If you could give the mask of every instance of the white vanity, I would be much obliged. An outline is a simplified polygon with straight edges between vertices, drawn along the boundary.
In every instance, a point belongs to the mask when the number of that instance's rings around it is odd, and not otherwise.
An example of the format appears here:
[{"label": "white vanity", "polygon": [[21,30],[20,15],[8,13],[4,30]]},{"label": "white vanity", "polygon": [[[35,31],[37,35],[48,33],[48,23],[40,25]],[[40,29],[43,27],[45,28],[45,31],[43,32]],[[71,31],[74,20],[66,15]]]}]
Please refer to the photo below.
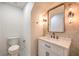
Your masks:
[{"label": "white vanity", "polygon": [[71,43],[71,39],[69,38],[60,37],[59,39],[50,38],[46,37],[41,37],[39,38],[38,39],[38,56],[68,56],[69,54],[70,47]]}]

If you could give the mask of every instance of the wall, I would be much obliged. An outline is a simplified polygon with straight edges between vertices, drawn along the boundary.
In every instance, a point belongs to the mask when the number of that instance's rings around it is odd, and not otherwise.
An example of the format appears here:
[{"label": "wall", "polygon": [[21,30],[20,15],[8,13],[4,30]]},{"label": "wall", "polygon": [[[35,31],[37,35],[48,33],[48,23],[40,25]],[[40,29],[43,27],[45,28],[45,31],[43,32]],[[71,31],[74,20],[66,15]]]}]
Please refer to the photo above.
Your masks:
[{"label": "wall", "polygon": [[6,43],[7,45],[5,38],[4,33],[5,35],[3,28],[3,19],[2,15],[2,11],[1,7],[2,8],[0,3],[0,56],[5,55],[7,54],[6,50],[7,51]]},{"label": "wall", "polygon": [[[40,16],[41,16],[39,8],[36,7],[37,5],[35,4],[32,11],[32,55],[37,55],[37,39],[38,37],[43,35],[43,24],[42,24],[42,20],[39,19]],[[38,22],[36,23],[36,22]],[[39,23],[37,24],[37,23]],[[36,8],[35,7],[36,7]]]},{"label": "wall", "polygon": [[27,3],[23,11],[25,12],[23,12],[24,14],[24,26],[23,30],[24,28],[23,32],[24,36],[23,34],[25,42],[24,53],[22,54],[29,56],[30,56],[32,52],[31,53],[32,44],[31,46],[32,40],[32,33],[31,28],[32,30],[31,26],[32,28],[31,23],[31,14],[34,3]]},{"label": "wall", "polygon": [[22,28],[23,13],[21,9],[14,7],[13,7],[9,5],[4,3],[0,3],[0,55],[7,55],[7,41],[8,37],[13,37],[17,36],[17,37],[21,36],[22,32],[23,29]]}]

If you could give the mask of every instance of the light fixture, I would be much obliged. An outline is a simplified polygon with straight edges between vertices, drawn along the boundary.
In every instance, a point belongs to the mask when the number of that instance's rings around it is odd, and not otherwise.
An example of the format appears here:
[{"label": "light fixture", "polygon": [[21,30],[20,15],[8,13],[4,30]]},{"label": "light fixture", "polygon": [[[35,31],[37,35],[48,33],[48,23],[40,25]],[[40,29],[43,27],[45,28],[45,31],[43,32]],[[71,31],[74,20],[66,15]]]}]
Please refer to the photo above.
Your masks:
[{"label": "light fixture", "polygon": [[47,22],[47,19],[43,19],[44,22]]},{"label": "light fixture", "polygon": [[72,6],[72,4],[69,4],[69,11],[68,9],[69,12],[68,13],[69,23],[72,23],[72,20],[74,16],[74,13],[72,9],[73,9]]},{"label": "light fixture", "polygon": [[43,16],[43,22],[47,22],[47,17],[45,16]]},{"label": "light fixture", "polygon": [[75,14],[71,11],[69,11],[68,16],[70,18],[72,18],[74,15]]}]

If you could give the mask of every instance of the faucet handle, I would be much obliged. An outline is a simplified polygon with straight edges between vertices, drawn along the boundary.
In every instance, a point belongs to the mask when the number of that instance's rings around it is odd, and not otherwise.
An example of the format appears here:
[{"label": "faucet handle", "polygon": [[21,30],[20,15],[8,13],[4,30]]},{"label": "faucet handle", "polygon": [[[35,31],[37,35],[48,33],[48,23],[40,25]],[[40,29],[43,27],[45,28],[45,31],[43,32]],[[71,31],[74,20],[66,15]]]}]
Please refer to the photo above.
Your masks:
[{"label": "faucet handle", "polygon": [[53,38],[55,38],[55,35],[53,35]]}]

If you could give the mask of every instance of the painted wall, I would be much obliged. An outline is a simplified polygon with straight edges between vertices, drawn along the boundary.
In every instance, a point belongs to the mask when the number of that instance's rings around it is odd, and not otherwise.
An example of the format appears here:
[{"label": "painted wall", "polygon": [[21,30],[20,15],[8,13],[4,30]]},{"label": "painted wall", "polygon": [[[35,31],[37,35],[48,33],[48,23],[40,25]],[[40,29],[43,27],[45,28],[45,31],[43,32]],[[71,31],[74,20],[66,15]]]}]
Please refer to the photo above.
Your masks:
[{"label": "painted wall", "polygon": [[32,30],[31,26],[32,28],[31,23],[31,14],[34,3],[30,3],[32,2],[28,3],[27,3],[23,11],[24,11],[24,26],[23,30],[24,28],[23,32],[24,36],[23,34],[25,42],[24,54],[23,52],[24,55],[30,56],[32,52],[31,51],[32,45],[31,47],[32,37],[32,33],[31,28]]},{"label": "painted wall", "polygon": [[21,36],[22,32],[22,26],[23,14],[22,10],[18,8],[10,6],[10,5],[2,3],[0,3],[0,55],[7,55],[7,41],[8,37],[13,37],[17,36],[17,37]]}]

